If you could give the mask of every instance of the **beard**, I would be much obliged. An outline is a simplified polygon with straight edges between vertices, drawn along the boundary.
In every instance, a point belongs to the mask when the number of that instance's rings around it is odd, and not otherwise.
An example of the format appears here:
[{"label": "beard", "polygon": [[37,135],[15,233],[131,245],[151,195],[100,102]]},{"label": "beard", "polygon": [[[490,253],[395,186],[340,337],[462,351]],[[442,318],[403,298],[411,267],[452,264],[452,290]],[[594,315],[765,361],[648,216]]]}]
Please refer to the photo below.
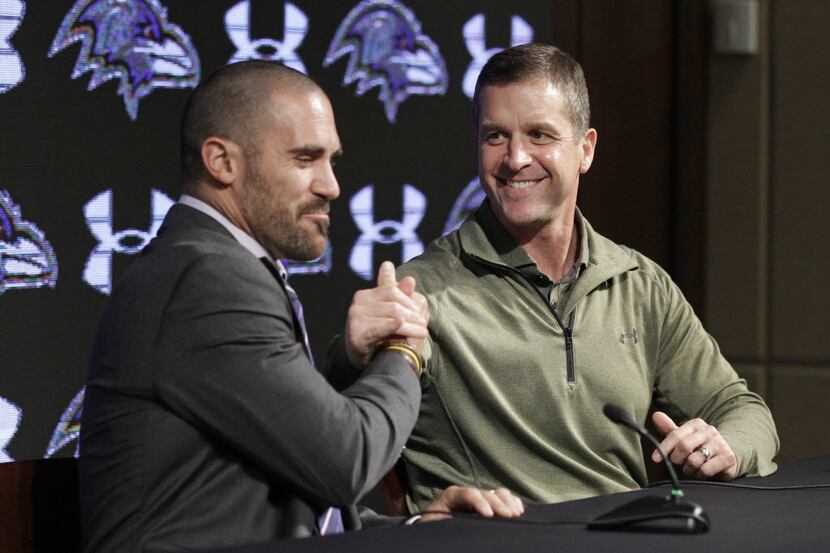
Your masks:
[{"label": "beard", "polygon": [[241,210],[254,234],[254,238],[276,259],[284,258],[301,261],[306,261],[318,258],[323,254],[328,244],[329,221],[315,221],[316,232],[307,230],[300,222],[301,215],[308,213],[329,212],[329,202],[321,198],[300,205],[295,209],[279,201],[278,193],[263,180],[257,171],[251,171],[241,202]]}]

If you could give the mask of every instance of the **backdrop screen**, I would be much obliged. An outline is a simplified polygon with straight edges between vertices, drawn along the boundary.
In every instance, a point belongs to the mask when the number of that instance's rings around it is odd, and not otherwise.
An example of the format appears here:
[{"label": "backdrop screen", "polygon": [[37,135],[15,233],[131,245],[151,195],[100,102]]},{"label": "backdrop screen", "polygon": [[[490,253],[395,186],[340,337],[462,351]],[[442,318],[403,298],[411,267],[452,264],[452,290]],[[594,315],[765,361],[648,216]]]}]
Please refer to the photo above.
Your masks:
[{"label": "backdrop screen", "polygon": [[341,330],[352,292],[370,284],[382,259],[400,263],[420,253],[427,243],[459,223],[482,199],[477,182],[471,100],[472,88],[482,64],[498,49],[532,40],[552,41],[554,9],[551,1],[377,0],[355,1],[201,0],[0,0],[0,324],[0,461],[76,454],[84,381],[94,333],[114,283],[157,230],[167,211],[179,197],[178,124],[189,91],[221,65],[248,59],[274,59],[311,75],[331,97],[345,154],[336,168],[342,194],[332,207],[331,248],[319,261],[289,264],[292,283],[303,299],[314,353],[321,360],[330,338]]}]

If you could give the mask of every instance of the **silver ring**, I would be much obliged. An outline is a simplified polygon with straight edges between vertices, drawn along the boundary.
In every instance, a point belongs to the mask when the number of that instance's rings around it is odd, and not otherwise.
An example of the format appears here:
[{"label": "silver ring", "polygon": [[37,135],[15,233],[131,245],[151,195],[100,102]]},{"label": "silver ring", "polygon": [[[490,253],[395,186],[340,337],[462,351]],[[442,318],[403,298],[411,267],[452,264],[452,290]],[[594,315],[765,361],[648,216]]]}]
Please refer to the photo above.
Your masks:
[{"label": "silver ring", "polygon": [[709,449],[705,447],[701,447],[695,450],[700,453],[704,456],[705,460],[705,462],[709,460],[711,456],[711,453]]}]

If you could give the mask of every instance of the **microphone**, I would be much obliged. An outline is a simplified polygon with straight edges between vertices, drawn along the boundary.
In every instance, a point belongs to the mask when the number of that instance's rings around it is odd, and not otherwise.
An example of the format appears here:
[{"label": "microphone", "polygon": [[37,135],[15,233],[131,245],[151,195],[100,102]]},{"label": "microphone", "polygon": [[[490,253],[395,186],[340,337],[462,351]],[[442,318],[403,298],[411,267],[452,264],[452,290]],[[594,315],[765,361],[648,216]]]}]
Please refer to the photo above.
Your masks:
[{"label": "microphone", "polygon": [[696,533],[708,531],[709,520],[702,507],[685,499],[675,471],[665,451],[655,437],[641,424],[633,420],[618,405],[606,404],[603,408],[603,413],[613,422],[627,427],[645,437],[659,451],[672,481],[672,489],[668,497],[650,495],[639,498],[594,519],[588,523],[588,527],[594,529],[608,529],[650,532],[685,533]]},{"label": "microphone", "polygon": [[673,489],[671,491],[671,498],[683,498],[683,493],[673,466],[669,461],[668,456],[654,436],[641,424],[635,421],[626,414],[619,406],[608,403],[603,408],[603,412],[611,421],[629,428],[640,434],[653,444],[660,454],[672,482]]}]

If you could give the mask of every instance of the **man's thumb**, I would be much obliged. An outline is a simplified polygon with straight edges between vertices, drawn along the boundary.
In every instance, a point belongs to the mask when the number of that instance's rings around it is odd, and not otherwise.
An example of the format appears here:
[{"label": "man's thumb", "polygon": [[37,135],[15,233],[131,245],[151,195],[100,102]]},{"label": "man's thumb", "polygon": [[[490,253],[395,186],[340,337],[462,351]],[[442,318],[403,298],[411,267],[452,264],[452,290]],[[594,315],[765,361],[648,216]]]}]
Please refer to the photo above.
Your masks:
[{"label": "man's thumb", "polygon": [[395,269],[393,264],[389,261],[384,261],[380,266],[378,273],[377,282],[378,287],[383,287],[396,286],[397,284],[395,276]]}]

